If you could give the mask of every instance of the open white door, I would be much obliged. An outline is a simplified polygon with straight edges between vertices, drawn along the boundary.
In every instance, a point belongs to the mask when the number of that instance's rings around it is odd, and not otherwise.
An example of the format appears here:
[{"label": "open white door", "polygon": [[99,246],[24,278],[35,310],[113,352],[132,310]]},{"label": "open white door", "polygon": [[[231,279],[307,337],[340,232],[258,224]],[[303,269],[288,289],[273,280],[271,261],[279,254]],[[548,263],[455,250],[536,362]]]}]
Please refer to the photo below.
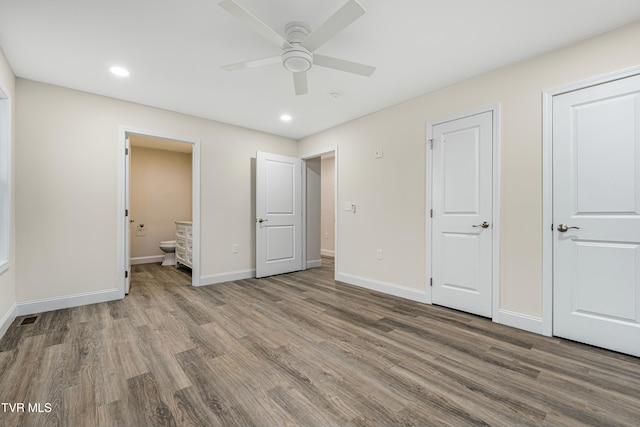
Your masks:
[{"label": "open white door", "polygon": [[633,355],[640,356],[640,74],[562,94],[553,98],[553,306],[553,331],[555,335]]},{"label": "open white door", "polygon": [[125,196],[125,228],[126,226],[125,237],[125,294],[128,294],[130,289],[131,269],[131,233],[130,226],[131,228],[130,211],[130,175],[131,171],[130,164],[130,140],[128,136],[125,139]]},{"label": "open white door", "polygon": [[303,266],[302,239],[302,159],[263,152],[257,152],[256,177],[256,277],[262,277],[301,270]]},{"label": "open white door", "polygon": [[433,199],[432,226],[432,303],[492,318],[493,292],[492,261],[493,245],[493,111],[488,111],[433,125],[432,130],[433,157],[432,195]]}]

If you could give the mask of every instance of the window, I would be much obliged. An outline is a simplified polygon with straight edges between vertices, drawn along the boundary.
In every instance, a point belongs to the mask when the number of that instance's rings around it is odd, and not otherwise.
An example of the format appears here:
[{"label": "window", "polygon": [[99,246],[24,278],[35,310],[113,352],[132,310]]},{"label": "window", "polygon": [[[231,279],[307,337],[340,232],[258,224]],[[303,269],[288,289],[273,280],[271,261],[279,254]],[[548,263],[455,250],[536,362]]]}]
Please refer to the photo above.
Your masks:
[{"label": "window", "polygon": [[8,268],[9,264],[11,232],[10,222],[11,206],[11,195],[10,170],[11,166],[10,135],[10,102],[1,87],[0,90],[0,274]]}]

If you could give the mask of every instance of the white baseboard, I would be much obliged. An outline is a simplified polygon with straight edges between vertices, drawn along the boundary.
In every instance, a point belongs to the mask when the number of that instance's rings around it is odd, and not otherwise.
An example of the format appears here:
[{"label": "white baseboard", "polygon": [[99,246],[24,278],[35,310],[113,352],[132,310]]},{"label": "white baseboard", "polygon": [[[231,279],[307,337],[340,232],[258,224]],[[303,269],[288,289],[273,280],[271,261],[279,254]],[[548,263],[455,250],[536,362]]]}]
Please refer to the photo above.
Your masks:
[{"label": "white baseboard", "polygon": [[249,270],[244,270],[232,272],[216,274],[215,275],[203,276],[200,277],[198,286],[204,286],[221,283],[229,282],[231,281],[248,279],[256,277],[255,269],[251,269]]},{"label": "white baseboard", "polygon": [[497,317],[494,321],[501,324],[534,333],[543,335],[543,323],[542,318],[527,315],[506,310],[500,309]]},{"label": "white baseboard", "polygon": [[86,305],[122,299],[122,296],[119,289],[108,289],[101,291],[76,294],[59,297],[47,298],[38,300],[22,302],[17,303],[16,311],[16,315],[19,316],[32,314]]},{"label": "white baseboard", "polygon": [[346,283],[369,289],[392,295],[411,300],[423,303],[428,303],[428,296],[426,292],[421,290],[413,289],[398,285],[364,278],[341,273],[336,273],[336,280]]},{"label": "white baseboard", "polygon": [[321,249],[321,255],[324,256],[330,257],[334,258],[335,256],[335,251],[331,250]]},{"label": "white baseboard", "polygon": [[[419,302],[429,304],[428,294],[426,292],[397,285],[368,279],[341,273],[336,273],[336,280],[346,283],[377,291]],[[541,318],[527,315],[506,310],[500,310],[497,317],[494,322],[519,329],[538,334],[543,335],[543,322]]]},{"label": "white baseboard", "polygon": [[16,318],[16,306],[15,302],[6,314],[0,319],[0,340],[4,336],[8,329]]},{"label": "white baseboard", "polygon": [[319,260],[315,260],[307,261],[306,263],[306,267],[307,269],[312,268],[317,268],[322,266],[322,261],[320,258]]},{"label": "white baseboard", "polygon": [[157,255],[155,256],[151,256],[141,257],[131,258],[131,265],[147,264],[152,263],[159,263],[163,262],[164,258],[164,255]]}]

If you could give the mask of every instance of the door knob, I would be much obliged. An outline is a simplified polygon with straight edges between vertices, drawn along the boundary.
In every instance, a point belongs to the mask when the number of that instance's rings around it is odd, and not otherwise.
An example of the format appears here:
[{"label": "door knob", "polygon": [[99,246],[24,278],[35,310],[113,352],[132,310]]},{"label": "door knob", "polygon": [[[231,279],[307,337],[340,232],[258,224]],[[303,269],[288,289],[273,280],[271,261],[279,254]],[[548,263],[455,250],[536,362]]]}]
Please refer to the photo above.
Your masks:
[{"label": "door knob", "polygon": [[256,221],[260,223],[266,222],[269,220],[267,219],[263,219],[261,218]]},{"label": "door knob", "polygon": [[559,224],[557,228],[558,231],[562,232],[566,232],[570,229],[580,229],[579,227],[573,226],[568,226],[564,224]]},{"label": "door knob", "polygon": [[485,229],[489,227],[490,225],[487,221],[483,221],[482,223],[477,225],[473,225],[472,227],[477,228],[481,228]]}]

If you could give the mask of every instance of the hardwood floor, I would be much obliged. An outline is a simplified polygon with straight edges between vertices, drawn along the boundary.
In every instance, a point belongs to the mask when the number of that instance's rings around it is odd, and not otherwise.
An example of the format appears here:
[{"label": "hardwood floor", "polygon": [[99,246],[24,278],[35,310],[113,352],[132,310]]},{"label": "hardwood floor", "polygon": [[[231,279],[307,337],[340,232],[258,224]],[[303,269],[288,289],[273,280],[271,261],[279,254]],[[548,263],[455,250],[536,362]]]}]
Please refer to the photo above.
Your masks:
[{"label": "hardwood floor", "polygon": [[190,276],[183,271],[155,264],[135,266],[130,295],[123,300],[39,314],[35,323],[22,325],[18,317],[0,343],[0,402],[25,404],[24,412],[11,412],[9,405],[0,406],[0,426],[481,426],[517,426],[640,425],[640,359],[555,338],[548,338],[496,324],[489,320],[435,306],[420,304],[333,281],[332,261],[325,258],[323,268],[257,280],[244,280],[197,288],[190,287]]}]

